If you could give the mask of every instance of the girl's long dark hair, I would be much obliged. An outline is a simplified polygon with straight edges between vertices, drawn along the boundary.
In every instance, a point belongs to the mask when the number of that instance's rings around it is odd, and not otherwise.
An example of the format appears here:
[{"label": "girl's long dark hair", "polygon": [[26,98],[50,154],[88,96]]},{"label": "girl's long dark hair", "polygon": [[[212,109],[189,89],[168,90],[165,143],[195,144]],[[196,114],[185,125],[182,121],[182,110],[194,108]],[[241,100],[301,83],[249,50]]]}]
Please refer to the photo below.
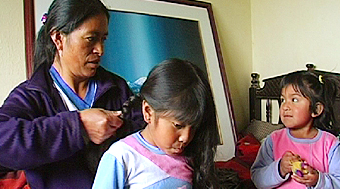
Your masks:
[{"label": "girl's long dark hair", "polygon": [[62,32],[67,35],[73,31],[78,27],[86,20],[90,18],[99,14],[105,14],[109,21],[109,14],[107,9],[100,0],[54,0],[51,4],[48,11],[46,15],[46,20],[40,29],[38,35],[37,39],[35,43],[34,60],[34,70],[36,70],[40,65],[45,63],[52,64],[55,57],[56,47],[50,37],[50,33],[53,31],[58,31]]},{"label": "girl's long dark hair", "polygon": [[[192,63],[184,60],[176,59],[169,59],[159,64],[152,69],[141,89],[140,95],[142,100],[146,100],[156,113],[161,115],[172,116],[177,120],[192,126],[196,129],[195,135],[193,139],[185,149],[184,154],[187,158],[194,171],[193,178],[193,187],[201,189],[208,188],[218,188],[218,183],[217,176],[215,172],[214,159],[217,145],[219,144],[219,135],[217,123],[215,106],[212,93],[208,79],[202,70]],[[138,98],[134,97],[129,100],[126,105],[130,103]]]},{"label": "girl's long dark hair", "polygon": [[339,132],[339,128],[335,126],[338,125],[334,111],[335,105],[335,101],[339,91],[339,80],[336,76],[328,74],[320,74],[309,71],[297,71],[286,75],[281,82],[281,89],[289,85],[292,85],[295,91],[299,92],[310,101],[311,105],[310,106],[311,113],[316,113],[317,102],[324,105],[324,110],[321,115],[320,115],[314,119],[314,126],[323,130],[329,131],[337,136]]}]

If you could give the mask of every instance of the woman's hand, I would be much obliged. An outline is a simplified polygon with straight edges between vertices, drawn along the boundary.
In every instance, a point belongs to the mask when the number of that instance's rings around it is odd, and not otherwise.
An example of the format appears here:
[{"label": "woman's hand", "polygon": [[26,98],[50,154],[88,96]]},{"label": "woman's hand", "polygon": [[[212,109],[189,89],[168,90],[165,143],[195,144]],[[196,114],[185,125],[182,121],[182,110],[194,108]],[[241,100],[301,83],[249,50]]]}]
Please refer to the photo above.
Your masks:
[{"label": "woman's hand", "polygon": [[297,175],[293,174],[292,177],[294,180],[309,187],[315,186],[317,184],[319,176],[319,172],[313,168],[308,165],[307,165],[303,168],[307,170],[308,170],[308,174],[304,174],[303,177],[301,177]]},{"label": "woman's hand", "polygon": [[110,137],[115,134],[116,130],[122,126],[123,122],[123,120],[119,117],[122,113],[119,111],[108,111],[103,109],[95,108],[93,109],[88,109],[81,111],[80,112],[80,117],[91,141],[95,143],[96,144],[100,144]]}]

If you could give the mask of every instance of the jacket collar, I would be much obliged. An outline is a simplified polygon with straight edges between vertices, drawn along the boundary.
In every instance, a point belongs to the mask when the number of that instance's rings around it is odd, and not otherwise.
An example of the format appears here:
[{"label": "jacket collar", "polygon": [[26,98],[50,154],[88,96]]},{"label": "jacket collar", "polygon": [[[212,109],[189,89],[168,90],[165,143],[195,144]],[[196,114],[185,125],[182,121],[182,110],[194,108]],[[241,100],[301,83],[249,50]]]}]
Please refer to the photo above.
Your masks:
[{"label": "jacket collar", "polygon": [[[29,80],[28,79],[28,83],[27,88],[33,90],[44,91],[48,93],[48,95],[49,95],[53,94],[52,90],[56,90],[53,84],[53,81],[50,75],[49,70],[51,66],[50,64],[45,63],[41,65],[40,65]],[[103,68],[101,66],[97,68],[97,72],[93,78],[97,81],[98,87],[97,93],[95,99],[96,100],[103,94],[107,91],[113,87],[114,87],[118,86],[112,78],[111,73],[107,71]]]}]

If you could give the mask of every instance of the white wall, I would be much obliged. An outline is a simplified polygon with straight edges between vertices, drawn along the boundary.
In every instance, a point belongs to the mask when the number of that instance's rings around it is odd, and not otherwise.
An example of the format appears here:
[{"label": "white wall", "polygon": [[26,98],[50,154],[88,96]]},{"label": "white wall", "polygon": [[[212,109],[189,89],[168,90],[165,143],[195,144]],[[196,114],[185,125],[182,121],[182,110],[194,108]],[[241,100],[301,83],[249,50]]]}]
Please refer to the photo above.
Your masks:
[{"label": "white wall", "polygon": [[1,10],[0,13],[0,87],[0,106],[4,100],[12,89],[15,86],[26,79],[26,72],[24,38],[24,24],[23,1],[21,0],[1,0],[0,3]]},{"label": "white wall", "polygon": [[[339,51],[340,47],[340,1],[334,0],[325,0],[321,1],[315,0],[288,0],[282,1],[260,0],[252,0],[251,10],[253,43],[253,71],[260,73],[262,79],[297,70],[305,70],[307,61],[315,64],[317,69],[329,71],[340,72],[340,64],[339,66],[340,55]],[[279,115],[277,103],[273,109],[273,120],[277,123]],[[263,101],[263,110],[265,103]]]},{"label": "white wall", "polygon": [[251,0],[211,0],[205,2],[210,2],[212,5],[216,23],[224,61],[229,87],[231,94],[232,102],[235,116],[236,124],[239,130],[247,126],[249,122],[249,113],[248,90],[250,84],[251,78],[250,74],[253,70],[252,61],[252,44],[251,21]]},{"label": "white wall", "polygon": [[305,69],[306,62],[313,62],[320,69],[329,71],[332,70],[340,72],[340,64],[339,66],[340,55],[339,51],[340,47],[340,1],[336,0],[325,0],[321,1],[317,0],[287,0],[283,1],[261,0],[252,0],[252,6],[253,62],[253,71],[260,73],[262,78],[277,75],[295,70]]},{"label": "white wall", "polygon": [[273,1],[271,0],[209,0],[212,4],[222,48],[223,55],[230,88],[237,126],[240,130],[247,125],[249,117],[249,112],[248,89],[250,85],[250,72],[256,72],[260,73],[260,79],[266,78],[297,70],[306,69],[306,63],[311,62],[315,64],[318,69],[330,71],[340,72],[340,65],[338,65],[340,60],[340,1],[336,0],[298,0]]}]

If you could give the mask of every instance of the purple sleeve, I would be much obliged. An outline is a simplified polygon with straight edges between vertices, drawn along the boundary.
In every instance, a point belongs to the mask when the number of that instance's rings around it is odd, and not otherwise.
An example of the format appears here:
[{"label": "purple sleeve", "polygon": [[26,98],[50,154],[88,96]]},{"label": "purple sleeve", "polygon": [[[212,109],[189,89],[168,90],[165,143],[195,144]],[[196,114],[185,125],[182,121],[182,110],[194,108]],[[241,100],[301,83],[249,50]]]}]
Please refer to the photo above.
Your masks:
[{"label": "purple sleeve", "polygon": [[56,110],[52,108],[52,103],[50,99],[47,95],[25,90],[22,85],[13,90],[0,109],[0,165],[12,169],[24,169],[33,168],[45,164],[61,160],[69,157],[84,147],[84,141],[81,135],[81,124],[78,112],[74,112],[64,111],[60,113]]},{"label": "purple sleeve", "polygon": [[279,161],[275,161],[274,159],[273,152],[273,144],[272,140],[270,136],[269,135],[261,146],[256,158],[256,159],[251,168],[251,178],[257,188],[274,188],[278,186],[283,183],[283,182],[289,178],[289,175],[286,175],[286,178],[282,178],[279,173]]},{"label": "purple sleeve", "polygon": [[312,188],[316,189],[329,188],[340,188],[340,168],[339,170],[340,162],[340,145],[338,140],[336,143],[331,149],[328,155],[329,163],[329,173],[325,173],[319,172],[319,179],[317,185],[314,187]]}]

